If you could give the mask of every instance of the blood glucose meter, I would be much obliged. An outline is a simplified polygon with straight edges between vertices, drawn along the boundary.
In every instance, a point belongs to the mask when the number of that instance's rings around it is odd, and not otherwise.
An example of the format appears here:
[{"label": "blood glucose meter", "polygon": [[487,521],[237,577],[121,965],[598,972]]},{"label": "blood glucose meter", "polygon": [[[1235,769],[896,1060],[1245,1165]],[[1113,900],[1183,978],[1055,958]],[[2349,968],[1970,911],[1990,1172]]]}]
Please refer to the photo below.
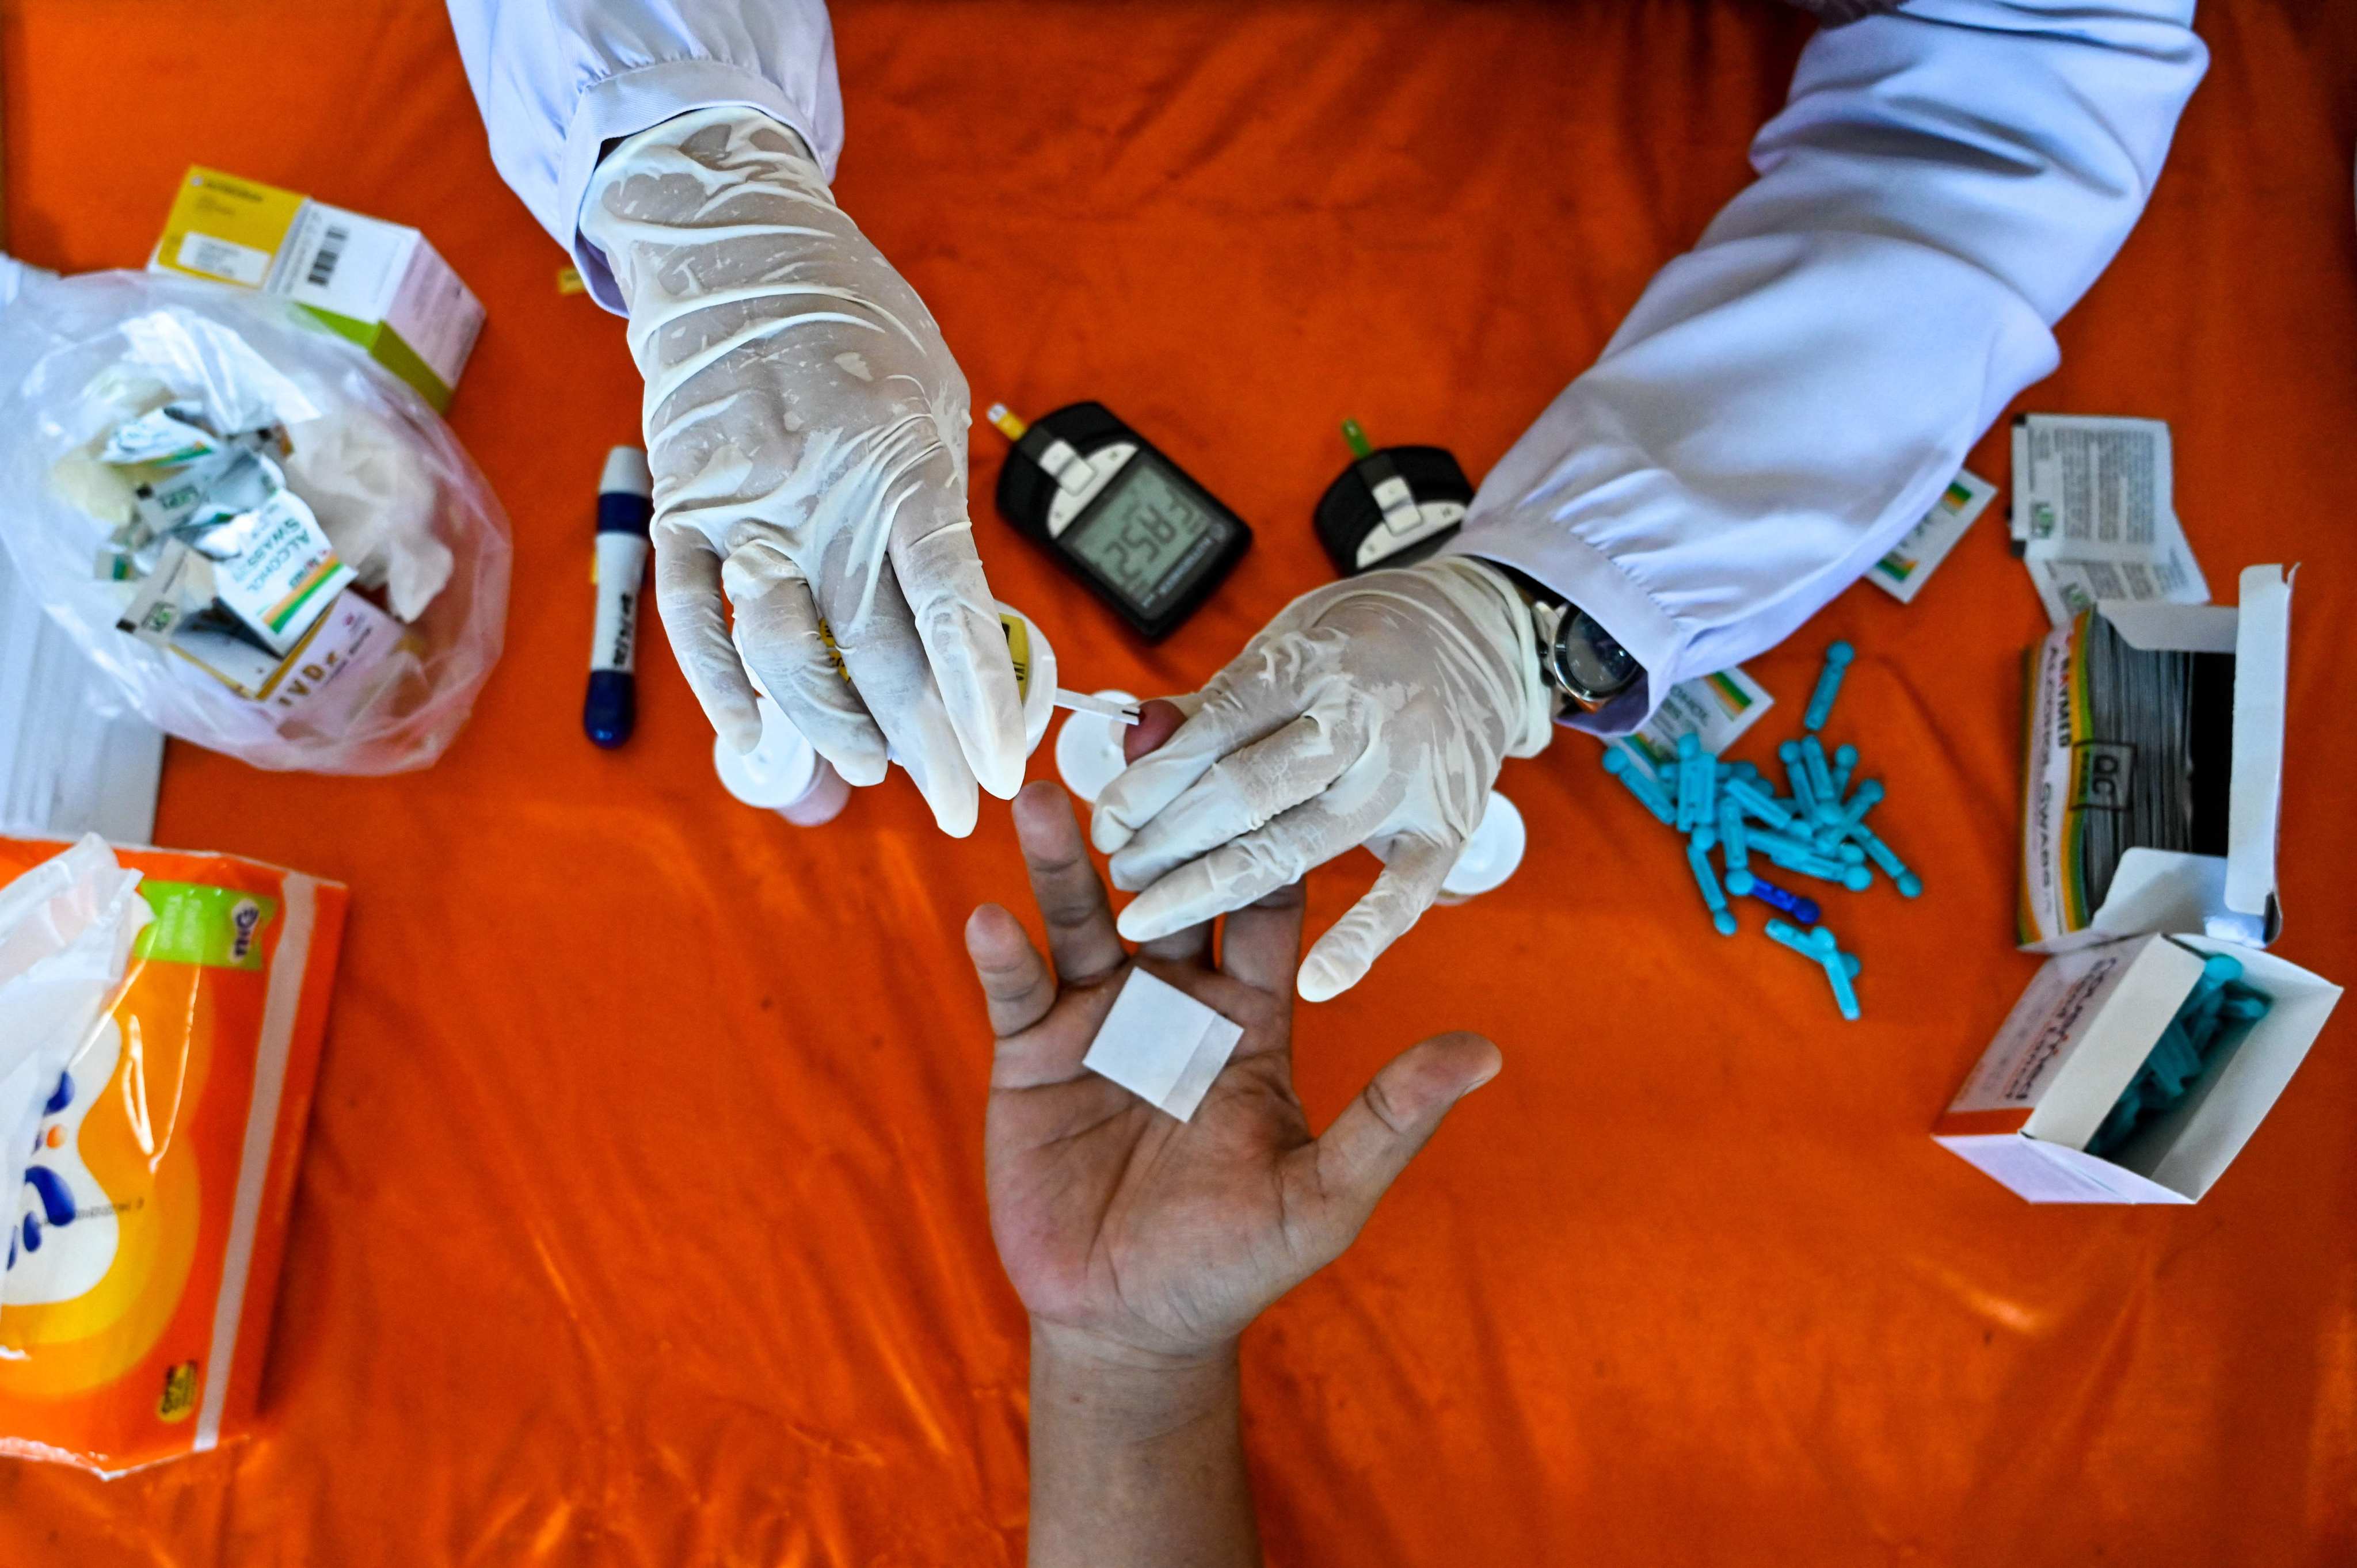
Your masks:
[{"label": "blood glucose meter", "polygon": [[1042,546],[1147,641],[1160,640],[1200,606],[1251,546],[1252,532],[1241,519],[1130,426],[1100,403],[1086,401],[1060,408],[1028,425],[998,403],[986,412],[990,421],[1015,443],[996,485],[996,508],[1010,524]]},{"label": "blood glucose meter", "polygon": [[1315,530],[1337,571],[1346,576],[1380,567],[1405,566],[1434,553],[1461,526],[1475,492],[1455,456],[1443,447],[1415,446],[1374,449],[1355,420],[1344,420],[1342,429],[1354,458],[1320,498],[1313,515]]}]

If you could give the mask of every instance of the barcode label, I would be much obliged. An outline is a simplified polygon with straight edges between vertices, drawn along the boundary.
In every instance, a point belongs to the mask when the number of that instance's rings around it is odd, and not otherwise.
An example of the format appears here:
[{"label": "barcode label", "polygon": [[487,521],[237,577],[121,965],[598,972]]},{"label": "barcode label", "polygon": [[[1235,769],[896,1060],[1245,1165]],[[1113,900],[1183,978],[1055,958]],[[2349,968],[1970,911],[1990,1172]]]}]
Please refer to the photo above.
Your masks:
[{"label": "barcode label", "polygon": [[316,287],[328,286],[350,235],[349,230],[341,226],[330,225],[326,231],[307,274],[307,285]]}]

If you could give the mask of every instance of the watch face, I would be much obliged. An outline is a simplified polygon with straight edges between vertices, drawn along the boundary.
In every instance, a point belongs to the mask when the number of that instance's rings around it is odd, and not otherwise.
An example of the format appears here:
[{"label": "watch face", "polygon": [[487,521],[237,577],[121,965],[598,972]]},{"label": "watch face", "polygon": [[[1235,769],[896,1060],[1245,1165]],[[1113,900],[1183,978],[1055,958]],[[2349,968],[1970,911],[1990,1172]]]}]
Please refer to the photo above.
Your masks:
[{"label": "watch face", "polygon": [[1555,641],[1557,670],[1573,693],[1592,701],[1612,696],[1633,683],[1641,671],[1635,659],[1594,619],[1580,610],[1566,616]]}]

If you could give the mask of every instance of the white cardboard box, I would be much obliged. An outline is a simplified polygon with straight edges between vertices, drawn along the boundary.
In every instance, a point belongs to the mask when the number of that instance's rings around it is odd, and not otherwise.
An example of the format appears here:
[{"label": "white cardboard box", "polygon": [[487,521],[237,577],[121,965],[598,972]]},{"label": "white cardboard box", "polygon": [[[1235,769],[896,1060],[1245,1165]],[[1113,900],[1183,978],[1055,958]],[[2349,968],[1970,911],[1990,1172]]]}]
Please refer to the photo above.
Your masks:
[{"label": "white cardboard box", "polygon": [[2104,899],[2092,911],[2080,908],[2068,878],[2070,811],[2104,789],[2098,746],[2072,745],[2066,650],[2071,627],[2057,628],[2032,660],[2025,778],[2020,942],[2026,950],[2055,954],[2140,933],[2186,930],[2255,947],[2274,941],[2282,923],[2276,897],[2276,855],[2282,774],[2291,583],[2278,564],[2248,566],[2240,575],[2238,607],[2108,601],[2099,607],[2126,640],[2138,648],[2233,653],[2235,659],[2225,853],[2217,856],[2132,847],[2124,853]]},{"label": "white cardboard box", "polygon": [[203,166],[191,166],[184,177],[148,266],[151,271],[180,273],[286,298],[359,346],[441,411],[446,411],[485,320],[485,308],[431,243],[417,231]]},{"label": "white cardboard box", "polygon": [[[2147,935],[2055,955],[2039,972],[1933,1130],[1933,1139],[2032,1203],[2191,1204],[2205,1194],[2244,1147],[2283,1090],[2340,999],[2341,988],[2256,948],[2191,935]],[[2206,956],[2224,952],[2243,962],[2246,983],[2273,999],[2273,1007],[2172,1111],[2133,1138],[2112,1161],[2084,1152],[2088,1143],[2190,993]]]}]

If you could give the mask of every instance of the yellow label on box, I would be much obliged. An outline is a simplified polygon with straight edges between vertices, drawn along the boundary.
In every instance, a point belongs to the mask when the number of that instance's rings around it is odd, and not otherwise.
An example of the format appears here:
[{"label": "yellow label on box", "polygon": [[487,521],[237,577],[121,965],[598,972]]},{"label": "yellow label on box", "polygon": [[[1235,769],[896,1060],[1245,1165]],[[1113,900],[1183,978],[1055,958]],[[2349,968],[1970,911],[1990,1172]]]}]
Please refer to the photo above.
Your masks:
[{"label": "yellow label on box", "polygon": [[158,246],[156,263],[166,269],[258,289],[306,199],[301,195],[199,166],[191,168],[178,189]]},{"label": "yellow label on box", "polygon": [[149,268],[258,291],[288,300],[355,344],[440,411],[446,408],[483,323],[482,305],[419,231],[199,166],[182,178]]}]

